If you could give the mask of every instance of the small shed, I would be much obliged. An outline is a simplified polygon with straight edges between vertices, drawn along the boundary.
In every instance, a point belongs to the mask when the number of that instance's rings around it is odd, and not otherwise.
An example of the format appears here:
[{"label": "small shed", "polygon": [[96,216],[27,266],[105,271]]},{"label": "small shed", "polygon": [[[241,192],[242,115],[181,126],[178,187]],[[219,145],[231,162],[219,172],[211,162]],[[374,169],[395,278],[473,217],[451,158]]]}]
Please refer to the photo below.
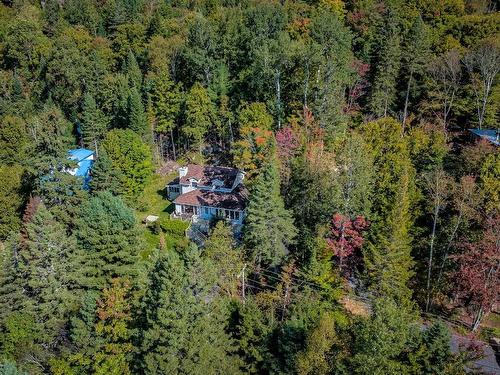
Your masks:
[{"label": "small shed", "polygon": [[500,129],[468,129],[474,136],[480,138],[488,140],[488,141],[497,146],[500,146]]},{"label": "small shed", "polygon": [[82,148],[70,150],[68,152],[68,159],[75,161],[77,163],[77,167],[74,168],[67,171],[70,174],[78,177],[82,177],[84,182],[84,188],[87,188],[91,178],[90,172],[93,164],[95,160],[95,153],[94,151]]}]

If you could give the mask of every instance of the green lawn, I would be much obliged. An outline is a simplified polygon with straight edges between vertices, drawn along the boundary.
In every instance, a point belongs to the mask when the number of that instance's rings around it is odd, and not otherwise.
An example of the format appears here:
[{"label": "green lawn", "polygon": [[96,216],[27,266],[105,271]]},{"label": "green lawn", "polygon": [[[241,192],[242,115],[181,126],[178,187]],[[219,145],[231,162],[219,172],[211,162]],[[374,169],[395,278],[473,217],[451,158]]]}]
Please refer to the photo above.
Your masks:
[{"label": "green lawn", "polygon": [[[177,176],[177,171],[165,176],[155,174],[151,179],[138,199],[136,214],[137,219],[141,224],[146,245],[146,249],[141,254],[142,258],[147,258],[155,249],[159,248],[160,238],[158,234],[153,233],[152,228],[145,227],[144,220],[148,215],[159,216],[159,221],[163,223],[168,223],[170,219],[170,213],[174,211],[174,206],[167,198],[166,185]],[[165,245],[166,249],[172,249],[178,246],[187,246],[187,240],[183,234],[183,230],[177,230],[177,234],[170,231],[164,231]],[[188,227],[186,222],[185,227]]]},{"label": "green lawn", "polygon": [[139,209],[137,212],[137,217],[142,223],[147,215],[155,215],[160,217],[160,219],[167,218],[173,210],[173,206],[167,198],[167,194],[165,186],[176,176],[176,172],[166,176],[161,176],[157,174],[154,175],[138,199],[138,205]]}]

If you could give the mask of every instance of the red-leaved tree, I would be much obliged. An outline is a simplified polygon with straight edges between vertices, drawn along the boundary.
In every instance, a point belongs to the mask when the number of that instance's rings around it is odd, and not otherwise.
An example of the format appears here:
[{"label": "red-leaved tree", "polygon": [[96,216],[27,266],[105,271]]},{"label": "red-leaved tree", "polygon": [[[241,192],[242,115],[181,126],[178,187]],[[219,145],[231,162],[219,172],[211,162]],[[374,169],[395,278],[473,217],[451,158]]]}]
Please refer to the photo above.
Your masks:
[{"label": "red-leaved tree", "polygon": [[472,319],[471,329],[474,331],[478,328],[484,316],[488,314],[495,304],[499,302],[500,290],[500,214],[488,219],[482,238],[478,241],[470,242],[465,242],[462,246],[463,251],[459,254],[452,257],[457,261],[458,268],[454,276],[457,296],[462,303],[467,309]]},{"label": "red-leaved tree", "polygon": [[362,247],[364,241],[363,232],[369,227],[369,222],[364,217],[359,216],[353,219],[338,213],[333,215],[331,223],[330,235],[327,240],[328,244],[334,255],[338,260],[339,267],[341,271],[346,259],[352,256],[358,250]]}]

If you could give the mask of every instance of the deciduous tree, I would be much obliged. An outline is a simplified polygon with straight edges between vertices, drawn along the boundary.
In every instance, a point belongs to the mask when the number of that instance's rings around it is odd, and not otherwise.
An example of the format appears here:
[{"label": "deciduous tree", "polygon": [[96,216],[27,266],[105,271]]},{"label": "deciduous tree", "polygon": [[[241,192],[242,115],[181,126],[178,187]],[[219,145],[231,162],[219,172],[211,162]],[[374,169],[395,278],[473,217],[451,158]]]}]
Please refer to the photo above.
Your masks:
[{"label": "deciduous tree", "polygon": [[355,251],[361,250],[364,240],[362,232],[366,230],[369,224],[366,219],[360,216],[352,219],[341,214],[334,214],[332,219],[329,238],[327,239],[329,247],[338,259],[339,267],[342,271],[343,264],[345,259],[353,255]]},{"label": "deciduous tree", "polygon": [[500,217],[497,215],[487,219],[482,238],[476,242],[465,242],[462,246],[462,253],[458,254],[453,257],[457,264],[458,268],[454,276],[454,283],[458,297],[464,302],[472,320],[471,327],[473,331],[477,330],[482,320],[491,310],[494,304],[498,302],[498,297],[500,294],[500,269],[499,265],[500,253]]},{"label": "deciduous tree", "polygon": [[500,70],[500,48],[497,40],[486,40],[481,43],[464,57],[464,63],[468,71],[471,80],[472,86],[475,96],[475,100],[478,119],[478,126],[480,130],[484,123],[488,102],[495,78]]},{"label": "deciduous tree", "polygon": [[126,197],[133,200],[142,190],[144,186],[151,176],[153,168],[152,161],[151,152],[148,146],[140,139],[139,135],[128,129],[126,130],[116,129],[109,132],[102,143],[102,147],[110,158],[112,167],[117,173],[120,178],[120,193]]}]

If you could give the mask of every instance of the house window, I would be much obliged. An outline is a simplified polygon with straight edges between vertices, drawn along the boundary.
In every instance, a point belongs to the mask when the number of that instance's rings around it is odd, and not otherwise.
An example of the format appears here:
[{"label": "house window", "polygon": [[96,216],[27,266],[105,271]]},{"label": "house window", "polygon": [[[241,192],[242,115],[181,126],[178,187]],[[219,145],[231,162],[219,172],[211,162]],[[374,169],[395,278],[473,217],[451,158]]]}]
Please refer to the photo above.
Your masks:
[{"label": "house window", "polygon": [[210,209],[207,207],[204,208],[205,215],[209,215]]},{"label": "house window", "polygon": [[238,220],[240,219],[240,215],[239,211],[234,211],[234,220]]},{"label": "house window", "polygon": [[179,187],[175,187],[171,186],[170,188],[169,186],[169,191],[172,193],[178,193],[180,192],[180,188]]},{"label": "house window", "polygon": [[197,182],[194,182],[194,180],[191,184],[192,187],[197,187]]},{"label": "house window", "polygon": [[223,210],[218,208],[216,210],[216,216],[219,217],[223,217]]}]

